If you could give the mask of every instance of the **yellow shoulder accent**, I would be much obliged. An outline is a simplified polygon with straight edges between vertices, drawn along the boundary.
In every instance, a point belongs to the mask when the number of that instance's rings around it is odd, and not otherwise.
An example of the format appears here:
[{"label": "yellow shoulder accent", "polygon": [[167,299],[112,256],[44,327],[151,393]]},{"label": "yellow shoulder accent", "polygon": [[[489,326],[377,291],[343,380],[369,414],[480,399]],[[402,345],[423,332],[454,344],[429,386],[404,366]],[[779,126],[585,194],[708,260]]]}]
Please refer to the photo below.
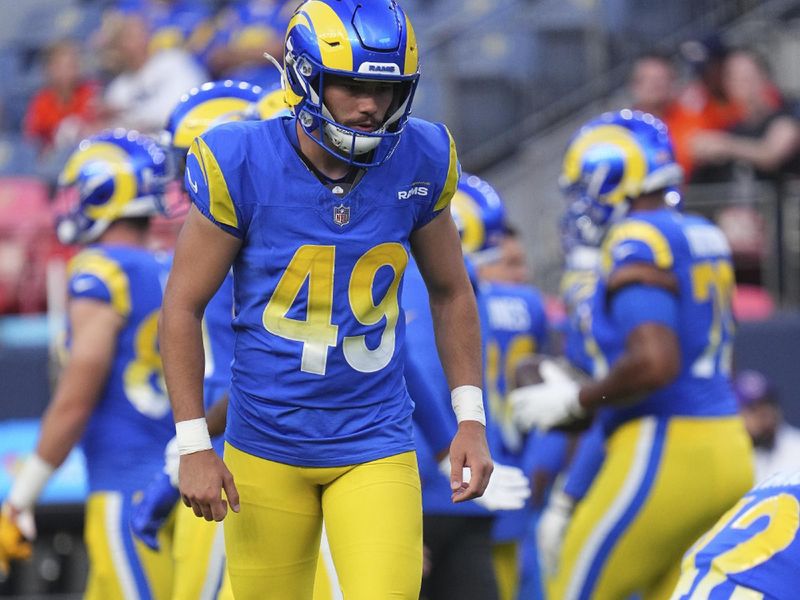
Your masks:
[{"label": "yellow shoulder accent", "polygon": [[228,187],[223,174],[213,153],[204,140],[198,137],[193,142],[189,152],[189,156],[195,156],[200,166],[204,180],[208,188],[211,215],[218,222],[238,229],[238,219]]},{"label": "yellow shoulder accent", "polygon": [[632,220],[622,222],[611,229],[603,245],[602,254],[602,261],[604,270],[607,274],[611,269],[613,262],[612,254],[615,247],[628,240],[634,240],[644,243],[652,250],[656,266],[662,269],[670,269],[674,261],[672,251],[668,241],[661,231],[653,225],[643,221]]},{"label": "yellow shoulder accent", "polygon": [[131,313],[131,303],[129,279],[127,274],[121,266],[115,260],[96,250],[86,250],[75,256],[68,265],[68,274],[70,278],[76,274],[83,273],[96,277],[105,284],[111,296],[111,303],[116,312],[125,318]]},{"label": "yellow shoulder accent", "polygon": [[441,193],[434,206],[434,211],[438,211],[443,209],[448,206],[457,188],[458,180],[460,175],[458,161],[454,139],[446,128],[449,140],[449,166],[444,186]]}]

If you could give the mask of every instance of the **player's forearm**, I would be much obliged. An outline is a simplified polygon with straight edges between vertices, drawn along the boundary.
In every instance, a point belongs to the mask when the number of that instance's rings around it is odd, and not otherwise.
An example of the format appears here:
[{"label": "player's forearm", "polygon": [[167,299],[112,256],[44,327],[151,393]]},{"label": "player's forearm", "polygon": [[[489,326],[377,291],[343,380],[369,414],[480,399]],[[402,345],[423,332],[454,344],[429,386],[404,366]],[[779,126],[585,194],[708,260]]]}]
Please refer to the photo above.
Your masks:
[{"label": "player's forearm", "polygon": [[166,383],[175,421],[179,422],[204,417],[203,394],[204,357],[201,324],[202,317],[196,312],[180,306],[165,303],[161,316],[159,342],[162,355]]},{"label": "player's forearm", "polygon": [[107,379],[108,372],[111,366],[108,360],[96,360],[81,358],[76,351],[71,357],[61,375],[53,398],[43,416],[41,430],[36,452],[40,457],[53,467],[61,465],[75,445],[79,442]]},{"label": "player's forearm", "polygon": [[74,446],[79,442],[91,414],[91,407],[86,407],[79,402],[60,401],[56,398],[50,406],[43,417],[42,427],[36,449],[38,456],[50,465],[56,468],[62,464]]},{"label": "player's forearm", "polygon": [[482,387],[482,364],[480,330],[477,308],[474,293],[470,285],[461,289],[447,293],[430,292],[430,301],[433,318],[436,341],[440,359],[445,372],[450,390],[464,385]]},{"label": "player's forearm", "polygon": [[206,416],[210,437],[216,437],[223,434],[226,427],[227,411],[229,400],[228,394],[226,394],[212,405],[207,412]]}]

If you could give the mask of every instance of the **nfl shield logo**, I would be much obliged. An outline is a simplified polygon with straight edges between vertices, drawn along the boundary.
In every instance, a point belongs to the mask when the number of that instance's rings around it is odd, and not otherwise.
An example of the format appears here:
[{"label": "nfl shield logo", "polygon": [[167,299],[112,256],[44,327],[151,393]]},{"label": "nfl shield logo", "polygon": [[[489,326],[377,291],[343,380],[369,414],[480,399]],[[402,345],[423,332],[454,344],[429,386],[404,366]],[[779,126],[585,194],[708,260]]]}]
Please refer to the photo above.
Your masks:
[{"label": "nfl shield logo", "polygon": [[350,219],[350,207],[342,204],[333,208],[333,217],[334,223],[342,227],[348,224]]}]

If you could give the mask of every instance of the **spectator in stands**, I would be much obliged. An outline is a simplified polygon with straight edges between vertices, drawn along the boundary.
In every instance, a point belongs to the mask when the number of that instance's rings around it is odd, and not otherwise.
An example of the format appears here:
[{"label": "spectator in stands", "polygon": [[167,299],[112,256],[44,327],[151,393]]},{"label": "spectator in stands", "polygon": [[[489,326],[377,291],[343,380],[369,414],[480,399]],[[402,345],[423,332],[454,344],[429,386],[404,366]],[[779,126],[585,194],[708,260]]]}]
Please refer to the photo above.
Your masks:
[{"label": "spectator in stands", "polygon": [[155,133],[162,130],[171,111],[182,95],[190,89],[206,81],[206,75],[187,51],[181,48],[171,48],[150,54],[148,47],[150,39],[148,26],[142,14],[132,12],[118,12],[105,20],[103,34],[101,38],[105,65],[117,73],[107,87],[104,98],[108,125],[138,130],[147,133]]},{"label": "spectator in stands", "polygon": [[279,80],[280,74],[271,62],[263,56],[265,51],[280,61],[283,57],[283,38],[294,8],[298,3],[287,0],[240,0],[233,3],[221,13],[218,19],[218,30],[208,52],[208,68],[218,78],[229,78],[241,80],[267,88]]},{"label": "spectator in stands", "polygon": [[725,98],[718,83],[719,66],[724,55],[724,47],[711,41],[703,42],[695,41],[687,46],[695,69],[692,79],[684,86],[680,85],[675,65],[667,54],[651,53],[641,56],[634,64],[629,82],[629,89],[633,107],[661,118],[669,128],[677,161],[684,170],[686,180],[691,179],[695,161],[692,151],[692,140],[697,133],[703,130],[725,129],[735,121],[737,114],[734,107]]},{"label": "spectator in stands", "polygon": [[45,53],[45,84],[30,102],[24,121],[24,134],[43,151],[51,150],[55,146],[70,147],[90,132],[95,123],[99,89],[98,85],[84,76],[81,66],[81,51],[77,43],[71,40],[62,40],[49,47]]},{"label": "spectator in stands", "polygon": [[784,422],[775,387],[762,373],[754,370],[743,370],[734,379],[734,388],[746,428],[752,439],[755,449],[755,478],[757,482],[779,471],[792,471],[800,468],[800,430]]},{"label": "spectator in stands", "polygon": [[734,163],[744,164],[752,168],[757,177],[765,178],[774,177],[786,172],[800,173],[800,123],[785,104],[770,76],[766,62],[752,50],[741,49],[731,53],[726,59],[723,71],[723,86],[728,97],[737,105],[742,119],[728,131],[706,132],[696,135],[692,141],[692,151],[697,161],[713,166],[722,166],[718,177],[728,179],[732,177],[732,167]]},{"label": "spectator in stands", "polygon": [[118,11],[139,13],[144,17],[150,28],[149,50],[151,54],[163,50],[174,48],[182,48],[188,51],[203,63],[205,59],[204,54],[214,34],[214,25],[211,10],[207,3],[194,0],[120,0],[116,7]]}]

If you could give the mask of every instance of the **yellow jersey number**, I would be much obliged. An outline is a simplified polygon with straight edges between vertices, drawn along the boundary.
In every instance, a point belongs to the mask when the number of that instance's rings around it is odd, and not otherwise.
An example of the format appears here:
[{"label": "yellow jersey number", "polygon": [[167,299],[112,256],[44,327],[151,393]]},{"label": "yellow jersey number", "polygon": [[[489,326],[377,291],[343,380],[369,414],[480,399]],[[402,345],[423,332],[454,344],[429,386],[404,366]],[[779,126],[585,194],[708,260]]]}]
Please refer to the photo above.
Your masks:
[{"label": "yellow jersey number", "polygon": [[[337,345],[338,327],[333,321],[335,246],[305,245],[298,248],[279,281],[263,312],[262,323],[266,330],[275,335],[303,343],[300,371],[321,375],[326,373],[328,349]],[[348,289],[348,300],[354,316],[363,325],[374,325],[386,319],[380,343],[376,349],[367,348],[365,336],[348,336],[343,339],[343,352],[346,360],[353,369],[366,373],[379,371],[388,365],[395,350],[396,327],[399,316],[398,288],[409,257],[400,243],[384,243],[370,249],[356,263],[351,274]],[[386,265],[393,270],[393,279],[383,298],[376,304],[373,299],[373,284],[378,271]],[[308,280],[308,298],[305,319],[294,319],[286,316],[292,307],[306,280]]]},{"label": "yellow jersey number", "polygon": [[159,310],[155,309],[147,316],[138,327],[134,339],[134,349],[135,355],[126,368],[123,375],[124,387],[127,398],[139,412],[151,418],[158,419],[166,415],[170,409],[170,405],[166,391],[161,357],[158,346],[158,322]]},{"label": "yellow jersey number", "polygon": [[[757,501],[753,496],[746,496],[723,516],[717,524],[692,547],[683,560],[681,577],[672,598],[676,600],[692,592],[687,600],[703,600],[708,598],[717,586],[728,580],[727,575],[747,571],[765,562],[791,544],[800,526],[800,504],[794,496],[784,493]],[[698,582],[699,571],[694,564],[698,553],[711,544],[723,530],[733,530],[743,535],[757,520],[767,518],[766,524],[731,548],[715,557],[707,573]],[[754,600],[761,597],[739,587],[732,597]]]},{"label": "yellow jersey number", "polygon": [[735,324],[731,306],[734,283],[733,268],[728,260],[714,260],[697,263],[691,270],[693,297],[697,303],[712,302],[712,318],[707,346],[701,355],[696,359],[691,368],[691,372],[695,377],[706,378],[712,377],[718,369],[725,374],[729,374],[732,356],[732,346]]}]

